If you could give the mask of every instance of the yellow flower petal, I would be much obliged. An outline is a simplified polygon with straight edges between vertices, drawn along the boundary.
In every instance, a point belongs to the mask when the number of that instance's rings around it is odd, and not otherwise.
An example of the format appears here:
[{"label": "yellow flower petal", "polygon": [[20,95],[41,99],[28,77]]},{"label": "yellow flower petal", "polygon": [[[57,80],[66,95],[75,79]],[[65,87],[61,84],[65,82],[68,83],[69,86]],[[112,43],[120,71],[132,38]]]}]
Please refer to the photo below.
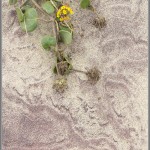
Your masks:
[{"label": "yellow flower petal", "polygon": [[65,10],[63,10],[63,14],[67,14],[67,11]]},{"label": "yellow flower petal", "polygon": [[69,17],[70,13],[72,15],[74,13],[72,9],[68,6],[66,5],[62,5],[64,6],[61,6],[57,12],[56,16],[58,16],[56,17],[60,19],[60,21],[69,20],[70,18]]}]

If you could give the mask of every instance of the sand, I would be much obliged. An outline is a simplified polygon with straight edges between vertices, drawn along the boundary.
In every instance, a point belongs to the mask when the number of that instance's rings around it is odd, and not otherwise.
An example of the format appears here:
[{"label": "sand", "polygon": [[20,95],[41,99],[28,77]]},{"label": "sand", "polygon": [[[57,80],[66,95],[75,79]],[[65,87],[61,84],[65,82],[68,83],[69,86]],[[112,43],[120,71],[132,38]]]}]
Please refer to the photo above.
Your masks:
[{"label": "sand", "polygon": [[71,54],[72,59],[72,63],[75,69],[84,70],[96,66],[102,73],[99,81],[94,85],[88,84],[86,75],[79,73],[71,73],[68,77],[68,89],[62,94],[58,94],[51,88],[56,77],[51,70],[55,64],[55,55],[42,49],[40,41],[43,35],[52,33],[50,24],[39,22],[39,26],[34,32],[27,35],[21,31],[17,18],[11,26],[14,19],[13,7],[9,6],[7,0],[3,0],[2,5],[2,77],[3,96],[2,103],[2,132],[3,140],[2,142],[3,150],[148,150],[147,134],[148,104],[148,0],[95,0],[92,3],[99,14],[105,16],[107,23],[107,27],[99,31],[92,23],[94,16],[91,11],[83,10],[79,10],[79,1],[72,1],[71,5],[75,13],[72,21],[75,27],[74,38],[73,42],[71,46],[65,47],[65,51]]}]

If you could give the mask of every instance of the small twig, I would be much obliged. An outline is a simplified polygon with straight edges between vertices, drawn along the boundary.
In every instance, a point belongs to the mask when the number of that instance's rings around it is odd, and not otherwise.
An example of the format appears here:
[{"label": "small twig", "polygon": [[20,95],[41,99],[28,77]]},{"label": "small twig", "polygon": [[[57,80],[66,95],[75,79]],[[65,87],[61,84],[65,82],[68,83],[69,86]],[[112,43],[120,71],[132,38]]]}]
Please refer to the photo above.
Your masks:
[{"label": "small twig", "polygon": [[56,65],[56,69],[59,76],[60,76],[60,74],[57,64]]},{"label": "small twig", "polygon": [[101,16],[101,15],[98,14],[95,8],[91,5],[90,8],[91,6],[92,10],[100,20]]},{"label": "small twig", "polygon": [[44,12],[38,4],[37,4],[35,0],[31,0],[34,5],[43,13],[45,13],[45,10]]},{"label": "small twig", "polygon": [[50,0],[50,1],[57,11],[58,11],[58,9],[55,4],[54,4],[52,0]]},{"label": "small twig", "polygon": [[58,23],[55,19],[56,29],[57,37],[56,38],[58,42],[59,31],[59,28]]},{"label": "small twig", "polygon": [[84,71],[79,70],[75,69],[72,69],[72,71],[81,73],[86,74],[86,72]]},{"label": "small twig", "polygon": [[47,22],[52,22],[54,20],[46,20],[42,18],[35,18],[33,19],[27,19],[30,20],[36,20],[34,19],[41,20]]},{"label": "small twig", "polygon": [[73,29],[69,27],[71,26],[68,25],[68,23],[64,22],[67,27],[73,32]]},{"label": "small twig", "polygon": [[94,9],[93,13],[94,12],[99,19],[100,17],[100,16],[95,9]]},{"label": "small twig", "polygon": [[50,15],[45,11],[41,8],[35,0],[31,0],[34,5],[44,14],[48,15],[50,18]]},{"label": "small twig", "polygon": [[[53,29],[52,27],[54,37],[56,38],[56,42],[55,51],[56,59],[57,57],[58,49],[58,45],[57,41],[58,43],[58,38],[57,27],[56,22],[58,21],[54,20],[53,25]],[[60,74],[57,64],[56,65],[56,69],[59,76],[60,76]]]},{"label": "small twig", "polygon": [[58,46],[57,42],[58,42],[58,40],[57,36],[58,38],[57,33],[57,28],[54,20],[53,27],[53,33],[57,41],[56,43],[55,49],[56,53],[58,50]]},{"label": "small twig", "polygon": [[57,31],[59,31],[59,28],[58,23],[55,19],[56,27],[57,27]]},{"label": "small twig", "polygon": [[69,23],[66,23],[65,21],[60,23],[65,26],[67,26],[73,33],[73,29],[67,24]]},{"label": "small twig", "polygon": [[24,6],[22,5],[24,5],[30,0],[25,0],[27,1],[21,1],[23,2],[20,7],[20,8]]},{"label": "small twig", "polygon": [[41,20],[45,22],[49,22],[47,23],[54,21],[52,20],[46,20],[42,18],[38,18],[36,19]]},{"label": "small twig", "polygon": [[56,26],[58,31],[59,31],[59,28],[58,23],[55,19]]}]

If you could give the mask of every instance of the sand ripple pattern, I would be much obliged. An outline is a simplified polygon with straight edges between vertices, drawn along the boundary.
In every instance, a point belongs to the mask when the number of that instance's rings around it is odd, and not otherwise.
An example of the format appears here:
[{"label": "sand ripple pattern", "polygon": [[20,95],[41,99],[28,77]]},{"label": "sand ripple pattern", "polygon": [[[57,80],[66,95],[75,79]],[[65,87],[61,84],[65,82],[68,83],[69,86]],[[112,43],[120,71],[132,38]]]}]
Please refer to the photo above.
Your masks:
[{"label": "sand ripple pattern", "polygon": [[[107,27],[100,31],[91,24],[94,15],[89,11],[79,10],[78,3],[73,1],[73,9],[75,10],[74,23],[76,27],[75,38],[74,42],[71,47],[74,67],[81,70],[95,66],[99,68],[102,73],[101,79],[96,85],[91,86],[87,83],[84,75],[77,73],[68,76],[69,89],[63,95],[55,94],[52,89],[54,76],[51,70],[54,64],[53,56],[41,48],[40,41],[41,37],[49,31],[49,26],[46,24],[40,25],[36,31],[28,36],[22,32],[17,22],[13,8],[9,9],[8,5],[6,0],[2,2],[3,13],[3,54],[2,58],[3,76],[3,108],[2,112],[3,118],[2,126],[3,138],[3,150],[147,150],[147,86],[148,54],[148,0],[94,0],[92,4],[96,7],[97,11],[105,16],[107,21]],[[80,37],[81,32],[83,36]]]}]

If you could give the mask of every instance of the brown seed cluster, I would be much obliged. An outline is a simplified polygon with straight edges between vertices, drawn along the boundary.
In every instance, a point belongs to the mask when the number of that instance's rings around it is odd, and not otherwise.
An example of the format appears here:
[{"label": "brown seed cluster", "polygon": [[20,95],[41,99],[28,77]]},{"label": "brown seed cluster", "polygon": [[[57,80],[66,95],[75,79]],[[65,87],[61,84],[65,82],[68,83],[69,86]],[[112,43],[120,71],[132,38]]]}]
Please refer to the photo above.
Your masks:
[{"label": "brown seed cluster", "polygon": [[93,68],[87,71],[86,76],[87,74],[88,80],[91,84],[96,84],[97,82],[98,81],[99,81],[101,73],[96,67]]},{"label": "brown seed cluster", "polygon": [[99,17],[101,18],[95,18],[93,22],[93,25],[95,25],[95,27],[100,29],[105,27],[106,25],[106,21],[104,17]]}]

